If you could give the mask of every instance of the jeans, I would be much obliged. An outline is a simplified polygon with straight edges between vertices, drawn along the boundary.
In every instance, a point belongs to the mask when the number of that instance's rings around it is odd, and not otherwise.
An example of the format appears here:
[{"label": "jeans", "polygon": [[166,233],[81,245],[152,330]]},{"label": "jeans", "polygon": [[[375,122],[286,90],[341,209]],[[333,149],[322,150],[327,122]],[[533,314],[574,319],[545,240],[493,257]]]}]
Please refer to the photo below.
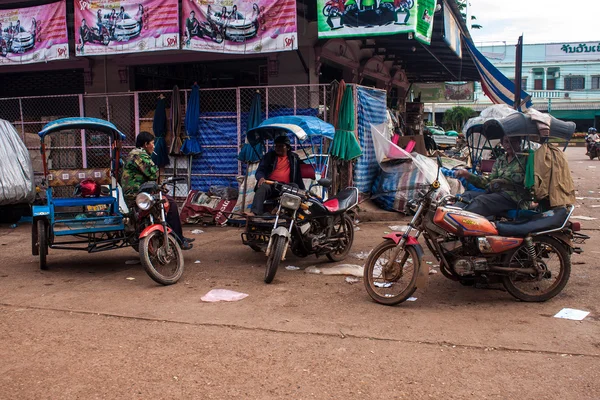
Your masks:
[{"label": "jeans", "polygon": [[470,203],[462,202],[456,203],[456,206],[470,212],[484,216],[484,217],[499,216],[511,210],[518,209],[519,207],[517,203],[509,196],[505,193],[501,192],[492,193],[468,191],[460,195],[464,199],[470,201]]},{"label": "jeans", "polygon": [[183,238],[182,226],[179,215],[177,203],[175,201],[171,196],[165,196],[169,203],[169,209],[166,215],[166,221],[176,235],[183,241],[184,237]]}]

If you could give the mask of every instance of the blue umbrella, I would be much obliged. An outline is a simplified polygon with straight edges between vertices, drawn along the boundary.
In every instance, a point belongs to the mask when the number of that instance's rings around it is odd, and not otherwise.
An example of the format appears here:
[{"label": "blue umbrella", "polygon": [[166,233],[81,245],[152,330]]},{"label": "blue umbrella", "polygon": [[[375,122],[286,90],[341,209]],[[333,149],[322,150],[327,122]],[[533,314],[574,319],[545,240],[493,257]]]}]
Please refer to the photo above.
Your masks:
[{"label": "blue umbrella", "polygon": [[[260,142],[253,146],[249,144],[247,140],[246,141],[238,155],[238,159],[243,162],[249,163],[258,162],[263,156],[265,152],[265,147],[264,142]],[[261,96],[258,91],[254,96],[251,105],[247,120],[246,131],[248,131],[258,126],[262,122],[261,103]]]},{"label": "blue umbrella", "polygon": [[196,155],[201,154],[202,148],[199,139],[199,126],[200,104],[199,88],[197,84],[194,84],[188,101],[185,119],[185,130],[187,134],[181,148],[181,153],[185,155]]},{"label": "blue umbrella", "polygon": [[158,101],[153,120],[153,130],[155,137],[154,141],[155,145],[154,153],[152,155],[152,159],[158,167],[163,167],[169,164],[168,150],[166,141],[167,125],[166,109],[164,96],[161,95]]}]

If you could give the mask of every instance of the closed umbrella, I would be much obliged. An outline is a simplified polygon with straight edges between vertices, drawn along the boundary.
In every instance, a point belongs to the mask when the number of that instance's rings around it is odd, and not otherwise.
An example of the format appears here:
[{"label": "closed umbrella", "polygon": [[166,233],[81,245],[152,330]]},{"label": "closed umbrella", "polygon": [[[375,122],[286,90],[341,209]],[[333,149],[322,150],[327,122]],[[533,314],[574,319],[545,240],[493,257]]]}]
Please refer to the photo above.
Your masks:
[{"label": "closed umbrella", "polygon": [[[265,147],[263,142],[259,142],[254,146],[250,145],[247,140],[246,141],[238,155],[238,159],[243,162],[249,163],[258,162],[263,156],[265,152]],[[253,98],[247,120],[246,131],[256,127],[262,122],[261,101],[261,94],[257,91]]]},{"label": "closed umbrella", "polygon": [[202,148],[199,139],[199,126],[200,104],[199,88],[197,84],[194,84],[188,102],[185,119],[185,130],[187,135],[185,137],[181,149],[181,153],[187,155],[196,155],[201,154]]},{"label": "closed umbrella", "polygon": [[154,153],[152,155],[152,159],[157,166],[161,168],[169,164],[168,150],[166,141],[167,125],[165,102],[165,98],[161,95],[158,101],[153,120],[153,130],[155,137],[154,143],[155,143]]},{"label": "closed umbrella", "polygon": [[330,154],[342,160],[348,161],[359,157],[363,154],[355,135],[355,116],[354,105],[353,86],[347,85],[344,92],[339,113],[335,135],[330,150]]},{"label": "closed umbrella", "polygon": [[180,101],[180,95],[178,86],[174,86],[172,93],[171,102],[171,130],[172,138],[170,148],[170,155],[179,155],[183,141],[181,136],[182,132]]}]

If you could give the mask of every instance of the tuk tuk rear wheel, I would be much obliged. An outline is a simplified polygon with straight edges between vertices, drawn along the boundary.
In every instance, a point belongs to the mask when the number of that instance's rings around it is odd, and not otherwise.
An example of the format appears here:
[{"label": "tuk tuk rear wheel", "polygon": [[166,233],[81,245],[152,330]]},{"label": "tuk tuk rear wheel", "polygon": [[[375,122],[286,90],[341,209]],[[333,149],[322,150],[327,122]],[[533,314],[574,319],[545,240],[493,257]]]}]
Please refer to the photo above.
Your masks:
[{"label": "tuk tuk rear wheel", "polygon": [[39,261],[39,265],[41,270],[48,270],[47,264],[48,240],[47,234],[46,225],[44,220],[37,220],[37,238]]}]

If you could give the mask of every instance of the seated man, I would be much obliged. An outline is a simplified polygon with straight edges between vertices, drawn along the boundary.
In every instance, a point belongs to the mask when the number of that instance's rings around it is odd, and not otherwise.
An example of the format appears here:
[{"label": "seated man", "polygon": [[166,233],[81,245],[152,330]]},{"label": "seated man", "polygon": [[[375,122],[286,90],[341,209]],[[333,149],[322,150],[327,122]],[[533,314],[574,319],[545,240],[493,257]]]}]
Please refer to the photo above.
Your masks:
[{"label": "seated man", "polygon": [[264,200],[275,197],[279,194],[272,185],[264,184],[266,179],[284,183],[295,184],[301,189],[305,189],[301,176],[299,157],[291,151],[290,139],[286,136],[279,136],[274,141],[274,149],[270,150],[262,159],[256,172],[257,185],[255,189],[255,195],[252,207],[252,214],[257,215],[262,215],[264,211]]},{"label": "seated man", "polygon": [[500,215],[510,210],[528,207],[529,192],[524,188],[525,172],[527,161],[526,156],[517,155],[516,151],[520,150],[521,138],[504,136],[501,143],[506,153],[496,160],[491,173],[488,177],[473,174],[465,170],[458,170],[455,174],[457,178],[464,178],[470,183],[487,191],[477,192],[468,191],[462,194],[462,198],[470,202],[460,202],[455,205],[469,211],[487,217]]},{"label": "seated man", "polygon": [[[158,180],[159,167],[152,161],[151,155],[154,150],[154,137],[151,133],[143,131],[136,137],[136,148],[130,152],[124,165],[121,180],[121,184],[126,203],[130,210],[136,207],[135,200],[141,185],[146,182]],[[181,247],[184,251],[192,248],[191,242],[196,239],[188,239],[183,236],[182,227],[180,220],[177,204],[172,197],[166,196],[169,202],[170,207],[166,216],[166,221],[173,231],[180,239],[182,243]]]}]

